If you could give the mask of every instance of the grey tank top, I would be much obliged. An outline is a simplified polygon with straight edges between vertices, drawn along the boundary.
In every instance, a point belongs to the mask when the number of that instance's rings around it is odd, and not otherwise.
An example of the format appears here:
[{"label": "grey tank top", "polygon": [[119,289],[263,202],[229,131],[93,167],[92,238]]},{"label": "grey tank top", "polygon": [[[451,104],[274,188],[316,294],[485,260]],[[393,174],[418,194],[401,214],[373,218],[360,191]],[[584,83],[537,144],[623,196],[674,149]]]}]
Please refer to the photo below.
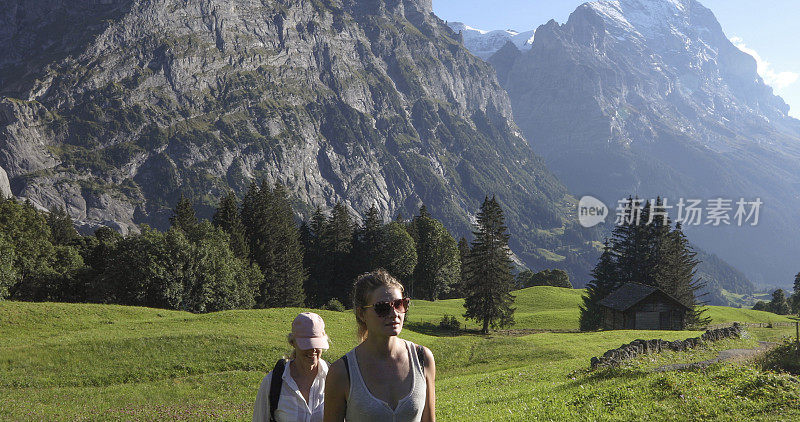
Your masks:
[{"label": "grey tank top", "polygon": [[349,396],[346,408],[346,422],[381,422],[385,421],[402,422],[420,422],[424,408],[427,389],[424,372],[417,355],[414,343],[404,340],[408,352],[413,376],[412,387],[410,393],[399,400],[394,412],[387,403],[374,397],[367,388],[361,375],[354,349],[347,353],[350,382]]}]

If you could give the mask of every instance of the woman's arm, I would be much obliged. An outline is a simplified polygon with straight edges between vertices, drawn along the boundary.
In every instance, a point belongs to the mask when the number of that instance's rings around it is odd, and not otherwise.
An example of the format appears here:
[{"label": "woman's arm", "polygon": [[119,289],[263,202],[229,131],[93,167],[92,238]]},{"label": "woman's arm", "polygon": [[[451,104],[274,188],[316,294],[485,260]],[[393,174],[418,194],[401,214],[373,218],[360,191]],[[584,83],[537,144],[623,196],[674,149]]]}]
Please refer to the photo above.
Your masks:
[{"label": "woman's arm", "polygon": [[345,421],[346,407],[349,391],[349,377],[343,361],[339,359],[331,365],[327,374],[325,384],[324,413],[323,422],[340,422]]},{"label": "woman's arm", "polygon": [[433,354],[428,348],[423,346],[425,357],[425,365],[424,369],[427,388],[426,401],[421,420],[423,422],[435,422],[435,403],[436,399],[435,388],[435,363]]}]

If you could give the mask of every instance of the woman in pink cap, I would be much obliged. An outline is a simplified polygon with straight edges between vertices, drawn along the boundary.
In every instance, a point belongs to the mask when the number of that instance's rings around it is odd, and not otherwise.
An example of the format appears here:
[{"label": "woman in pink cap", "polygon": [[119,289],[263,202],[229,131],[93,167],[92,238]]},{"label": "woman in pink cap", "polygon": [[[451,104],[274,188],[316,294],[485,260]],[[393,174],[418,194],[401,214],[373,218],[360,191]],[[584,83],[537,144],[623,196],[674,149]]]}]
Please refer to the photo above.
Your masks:
[{"label": "woman in pink cap", "polygon": [[321,358],[322,351],[329,348],[324,321],[317,313],[305,312],[298,315],[292,323],[292,331],[287,336],[289,344],[294,348],[287,366],[285,359],[280,359],[273,370],[264,377],[260,385],[254,409],[253,422],[275,421],[280,422],[294,421],[317,422],[323,421],[325,381],[328,370],[328,363]]},{"label": "woman in pink cap", "polygon": [[362,275],[355,281],[353,292],[353,302],[361,343],[332,365],[326,383],[325,422],[371,422],[375,421],[424,422],[435,422],[435,364],[433,355],[429,349],[399,338],[410,300],[403,295],[403,286],[385,270],[381,269]]}]

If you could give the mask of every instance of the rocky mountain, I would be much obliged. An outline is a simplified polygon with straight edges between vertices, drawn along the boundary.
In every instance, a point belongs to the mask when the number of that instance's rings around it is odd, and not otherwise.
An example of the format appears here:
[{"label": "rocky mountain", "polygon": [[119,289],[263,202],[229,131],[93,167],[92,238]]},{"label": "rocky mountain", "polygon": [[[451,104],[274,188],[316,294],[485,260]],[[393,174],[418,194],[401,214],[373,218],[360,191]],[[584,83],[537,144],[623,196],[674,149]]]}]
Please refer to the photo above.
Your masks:
[{"label": "rocky mountain", "polygon": [[531,48],[535,31],[531,30],[529,31],[519,32],[512,30],[497,30],[489,31],[473,28],[461,22],[448,22],[448,25],[453,31],[461,36],[465,47],[475,55],[483,59],[487,59],[501,48],[507,43],[511,43],[519,50],[525,51]]},{"label": "rocky mountain", "polygon": [[[701,223],[683,225],[690,239],[701,247],[738,266],[752,281],[789,284],[798,270],[796,262],[800,252],[800,142],[800,122],[788,116],[788,107],[758,75],[754,59],[731,44],[711,11],[695,0],[621,0],[588,2],[578,7],[564,25],[551,21],[537,29],[531,50],[523,52],[509,43],[489,58],[510,97],[515,120],[534,149],[572,193],[600,197],[613,211],[618,201],[634,193],[643,198],[666,197],[669,205],[676,206],[679,198],[701,200]],[[740,227],[734,217],[739,199],[763,201],[756,226],[752,217]],[[715,226],[708,212],[714,198],[727,200],[729,223]]]},{"label": "rocky mountain", "polygon": [[489,65],[470,54],[445,23],[431,13],[431,0],[197,0],[92,0],[13,0],[0,13],[0,166],[7,172],[12,193],[47,208],[61,206],[87,230],[104,223],[125,232],[141,222],[163,228],[180,194],[193,199],[202,216],[210,216],[219,197],[230,189],[242,193],[253,180],[280,181],[289,187],[300,217],[318,205],[327,208],[341,200],[356,215],[376,204],[384,219],[413,215],[423,203],[457,235],[466,234],[484,196],[495,194],[506,212],[514,252],[525,264],[538,269],[551,262],[570,271],[580,286],[598,253],[592,235],[575,227],[575,200],[537,157],[513,122],[511,104]]}]

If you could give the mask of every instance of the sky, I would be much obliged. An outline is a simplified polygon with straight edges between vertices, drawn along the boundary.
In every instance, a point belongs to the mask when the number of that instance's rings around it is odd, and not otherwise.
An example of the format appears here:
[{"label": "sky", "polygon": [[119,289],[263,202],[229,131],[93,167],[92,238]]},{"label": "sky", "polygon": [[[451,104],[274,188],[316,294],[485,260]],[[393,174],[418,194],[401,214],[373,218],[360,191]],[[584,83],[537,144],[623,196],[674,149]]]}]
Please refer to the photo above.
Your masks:
[{"label": "sky", "polygon": [[[771,0],[767,2],[758,2],[751,0],[700,0],[701,4],[712,10],[727,36],[738,47],[757,59],[759,73],[768,85],[790,105],[790,115],[800,119],[800,48],[797,44],[800,40],[800,0]],[[521,32],[535,28],[551,19],[563,24],[574,9],[586,1],[572,0],[433,0],[434,13],[444,20],[462,22],[472,27],[485,30],[512,29]]]}]

